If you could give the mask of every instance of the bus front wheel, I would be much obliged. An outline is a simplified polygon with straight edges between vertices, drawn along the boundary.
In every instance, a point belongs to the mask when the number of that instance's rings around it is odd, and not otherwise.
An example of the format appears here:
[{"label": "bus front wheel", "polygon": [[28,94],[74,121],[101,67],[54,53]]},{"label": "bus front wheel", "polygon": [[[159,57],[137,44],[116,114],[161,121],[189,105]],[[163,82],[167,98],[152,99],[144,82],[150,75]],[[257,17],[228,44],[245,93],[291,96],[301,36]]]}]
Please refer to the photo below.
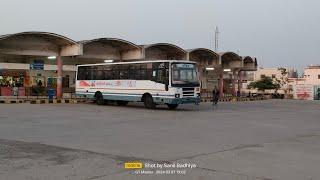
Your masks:
[{"label": "bus front wheel", "polygon": [[104,101],[103,96],[101,92],[96,92],[95,96],[95,100],[97,105],[104,105],[105,102]]},{"label": "bus front wheel", "polygon": [[167,104],[168,108],[171,110],[173,110],[177,108],[178,106],[178,104]]},{"label": "bus front wheel", "polygon": [[144,104],[146,108],[150,109],[154,109],[156,105],[153,100],[152,96],[148,94],[146,94],[144,98]]}]

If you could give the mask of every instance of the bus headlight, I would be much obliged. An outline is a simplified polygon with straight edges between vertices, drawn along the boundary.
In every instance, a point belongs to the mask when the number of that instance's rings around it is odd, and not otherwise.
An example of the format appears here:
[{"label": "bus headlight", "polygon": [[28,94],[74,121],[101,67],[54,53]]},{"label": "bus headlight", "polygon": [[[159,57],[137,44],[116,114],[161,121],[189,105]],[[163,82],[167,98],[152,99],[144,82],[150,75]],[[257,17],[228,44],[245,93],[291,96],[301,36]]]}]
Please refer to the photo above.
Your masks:
[{"label": "bus headlight", "polygon": [[175,94],[175,98],[180,98],[180,94]]}]

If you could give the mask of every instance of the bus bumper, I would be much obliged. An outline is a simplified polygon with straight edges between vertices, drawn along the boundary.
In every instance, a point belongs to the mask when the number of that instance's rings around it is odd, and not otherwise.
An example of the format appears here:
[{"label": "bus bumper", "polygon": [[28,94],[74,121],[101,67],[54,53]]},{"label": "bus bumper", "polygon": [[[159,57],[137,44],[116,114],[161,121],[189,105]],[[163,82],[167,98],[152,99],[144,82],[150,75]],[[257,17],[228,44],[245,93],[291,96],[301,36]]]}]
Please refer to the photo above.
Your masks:
[{"label": "bus bumper", "polygon": [[186,98],[178,98],[172,99],[167,103],[170,104],[196,104],[200,103],[200,97],[190,97]]}]

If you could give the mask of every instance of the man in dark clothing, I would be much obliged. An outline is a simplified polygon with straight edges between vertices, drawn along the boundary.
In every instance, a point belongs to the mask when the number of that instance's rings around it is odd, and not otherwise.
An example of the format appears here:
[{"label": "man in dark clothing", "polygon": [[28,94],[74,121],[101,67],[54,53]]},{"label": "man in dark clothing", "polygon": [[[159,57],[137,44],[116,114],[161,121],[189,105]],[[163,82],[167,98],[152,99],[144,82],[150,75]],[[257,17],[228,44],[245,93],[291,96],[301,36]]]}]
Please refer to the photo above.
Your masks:
[{"label": "man in dark clothing", "polygon": [[217,87],[215,87],[212,92],[213,101],[213,105],[217,105],[218,101],[219,101],[219,97],[220,93]]},{"label": "man in dark clothing", "polygon": [[43,85],[41,80],[39,80],[37,85],[39,86],[37,87],[42,87],[42,85]]},{"label": "man in dark clothing", "polygon": [[237,94],[238,99],[240,96],[241,98],[241,93],[238,89]]}]

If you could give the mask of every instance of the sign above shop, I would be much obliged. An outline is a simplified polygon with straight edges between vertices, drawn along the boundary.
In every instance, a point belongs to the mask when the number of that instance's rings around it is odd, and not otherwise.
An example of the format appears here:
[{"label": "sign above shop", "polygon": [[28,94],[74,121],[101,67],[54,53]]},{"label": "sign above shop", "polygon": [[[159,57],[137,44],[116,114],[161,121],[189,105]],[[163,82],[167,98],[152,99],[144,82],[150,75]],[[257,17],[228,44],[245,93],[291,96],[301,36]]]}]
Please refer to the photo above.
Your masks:
[{"label": "sign above shop", "polygon": [[30,64],[30,70],[44,70],[44,61],[42,60],[34,60],[33,63]]},{"label": "sign above shop", "polygon": [[26,71],[24,70],[10,70],[4,69],[6,70],[0,70],[0,76],[10,76],[17,77],[24,76],[26,75]]}]

